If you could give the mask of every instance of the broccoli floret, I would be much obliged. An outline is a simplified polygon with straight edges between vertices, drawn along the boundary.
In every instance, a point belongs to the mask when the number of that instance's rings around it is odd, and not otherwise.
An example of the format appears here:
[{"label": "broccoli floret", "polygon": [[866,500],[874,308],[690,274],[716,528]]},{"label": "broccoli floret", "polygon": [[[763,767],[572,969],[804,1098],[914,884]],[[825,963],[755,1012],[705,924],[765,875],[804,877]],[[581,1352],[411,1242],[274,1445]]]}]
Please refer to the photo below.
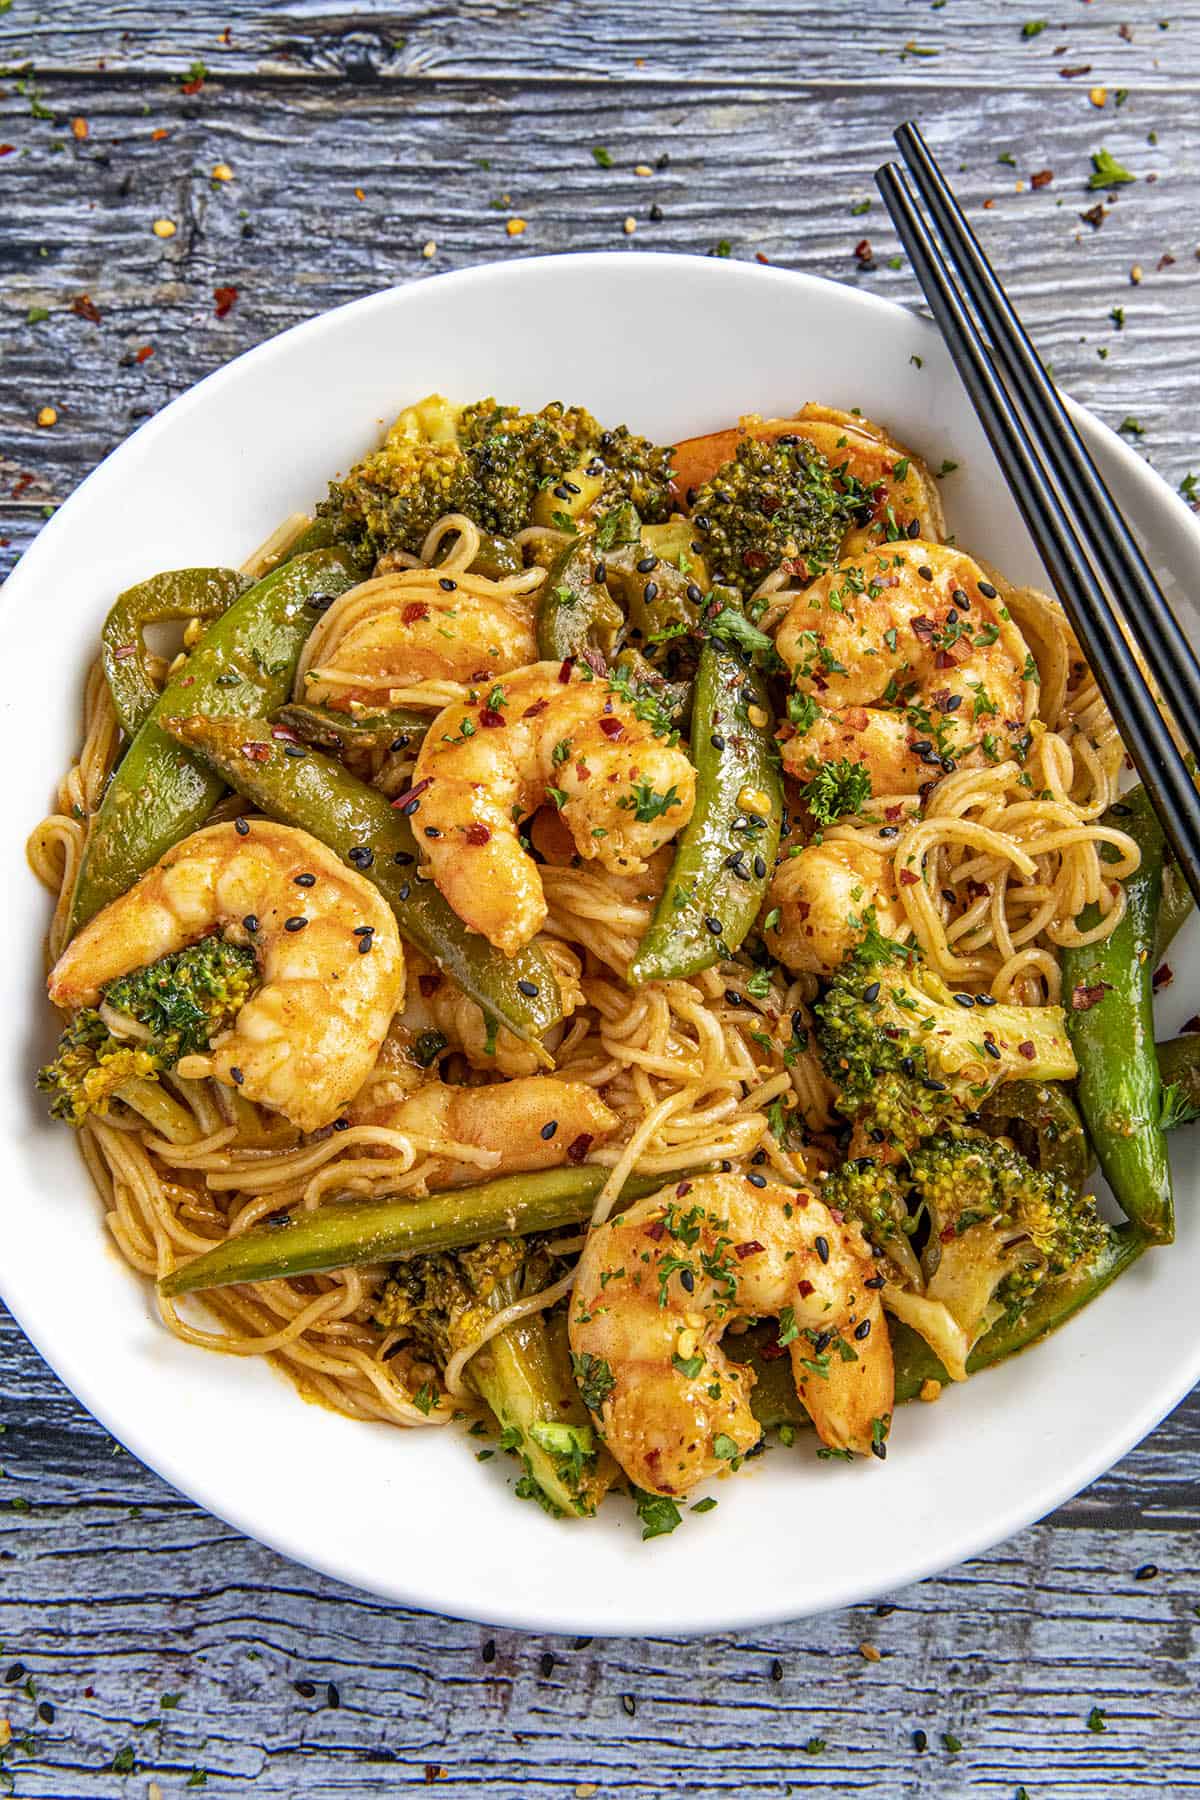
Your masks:
[{"label": "broccoli floret", "polygon": [[658,445],[623,426],[601,432],[596,447],[598,455],[605,465],[604,496],[607,505],[623,498],[632,502],[644,524],[653,525],[665,523],[671,516],[675,506],[671,485],[673,448]]},{"label": "broccoli floret", "polygon": [[886,1276],[905,1285],[923,1286],[923,1272],[911,1240],[920,1220],[909,1211],[904,1173],[900,1166],[870,1157],[858,1157],[844,1163],[822,1185],[821,1196],[826,1205],[857,1221],[869,1243],[879,1252]]},{"label": "broccoli floret", "polygon": [[954,1123],[972,1122],[982,1102],[1000,1081],[1019,1077],[1050,1081],[1071,1080],[1078,1071],[1061,1007],[1030,1008],[989,1002],[990,997],[957,995],[910,950],[885,939],[870,925],[860,946],[843,964],[814,1008],[821,1061],[837,1092],[838,1110],[858,1122],[874,1141],[891,1140],[902,1150]]},{"label": "broccoli floret", "polygon": [[928,1218],[928,1235],[922,1255],[927,1301],[944,1304],[964,1333],[968,1349],[1002,1316],[1019,1316],[1043,1281],[1064,1274],[1102,1249],[1111,1230],[1098,1215],[1092,1196],[1079,1194],[1061,1175],[1036,1170],[1022,1155],[1000,1141],[979,1134],[955,1132],[929,1140],[913,1151],[909,1165],[915,1196]]},{"label": "broccoli floret", "polygon": [[810,578],[835,561],[842,541],[861,504],[861,497],[847,493],[824,457],[799,437],[786,436],[768,440],[746,435],[739,443],[734,457],[697,491],[691,502],[692,521],[707,544],[709,562],[715,577],[748,593],[784,562],[799,564]]},{"label": "broccoli floret", "polygon": [[429,443],[390,438],[382,447],[365,455],[343,480],[331,483],[328,498],[318,505],[318,514],[333,520],[341,536],[353,541],[364,539],[376,558],[392,549],[416,555],[431,527],[446,513],[461,512],[493,530],[492,516],[468,461],[454,444]]},{"label": "broccoli floret", "polygon": [[37,1073],[37,1087],[51,1096],[50,1114],[78,1126],[89,1113],[104,1113],[126,1083],[157,1078],[160,1071],[172,1068],[183,1056],[203,1051],[230,1025],[258,982],[255,952],[213,935],[112,982],[101,991],[104,1004],[150,1034],[115,1035],[97,1008],[82,1008],[61,1036],[54,1060]]},{"label": "broccoli floret", "polygon": [[[596,1437],[566,1362],[557,1352],[542,1315],[536,1313],[495,1335],[473,1355],[466,1367],[467,1378],[502,1426],[501,1446],[519,1452],[525,1473],[516,1490],[519,1496],[536,1498],[553,1515],[592,1516],[608,1484]],[[419,1354],[443,1369],[455,1352],[477,1341],[495,1313],[547,1285],[551,1270],[546,1254],[523,1239],[498,1239],[454,1252],[416,1256],[394,1265],[375,1308],[375,1322],[382,1330],[399,1333]]]}]

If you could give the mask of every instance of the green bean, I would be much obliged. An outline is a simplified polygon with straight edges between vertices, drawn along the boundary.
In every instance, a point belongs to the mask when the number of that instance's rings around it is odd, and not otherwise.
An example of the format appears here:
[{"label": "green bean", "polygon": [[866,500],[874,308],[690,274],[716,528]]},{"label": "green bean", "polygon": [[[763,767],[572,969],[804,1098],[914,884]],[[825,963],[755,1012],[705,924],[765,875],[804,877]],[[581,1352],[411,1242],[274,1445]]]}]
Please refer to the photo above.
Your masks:
[{"label": "green bean", "polygon": [[[972,1376],[1037,1343],[1064,1324],[1129,1268],[1151,1242],[1135,1225],[1127,1224],[1115,1229],[1105,1247],[1088,1264],[1040,1287],[1024,1313],[1014,1321],[1001,1321],[974,1346],[966,1365]],[[788,1357],[763,1357],[763,1347],[773,1348],[777,1327],[771,1326],[748,1335],[749,1361],[758,1378],[750,1400],[756,1417],[765,1426],[808,1423],[807,1416],[796,1392]],[[950,1378],[939,1359],[919,1335],[897,1320],[889,1318],[888,1325],[895,1365],[895,1400],[898,1405],[918,1398],[923,1384],[931,1379],[948,1386]]]},{"label": "green bean", "polygon": [[[420,1253],[452,1250],[493,1238],[553,1231],[586,1222],[610,1171],[600,1165],[565,1165],[558,1168],[501,1177],[483,1184],[448,1189],[423,1198],[412,1196],[335,1200],[277,1223],[256,1226],[219,1244],[160,1280],[159,1289],[167,1297],[238,1283],[284,1279],[362,1264],[385,1262]],[[656,1192],[678,1177],[669,1173],[626,1181],[620,1198],[628,1202]]]},{"label": "green bean", "polygon": [[428,956],[499,1024],[534,1045],[561,1016],[561,999],[552,968],[541,947],[531,943],[509,959],[464,925],[432,882],[418,877],[418,846],[407,813],[334,760],[311,748],[300,753],[263,724],[198,716],[163,719],[163,729],[200,756],[203,764],[274,819],[310,832],[373,882],[391,906],[403,936]]},{"label": "green bean", "polygon": [[762,675],[746,666],[731,647],[712,639],[702,649],[693,702],[691,753],[697,772],[697,797],[691,819],[679,837],[667,883],[630,969],[633,983],[689,976],[730,955],[740,946],[756,919],[772,872],[778,845],[783,801],[781,780],[773,741],[770,707]]},{"label": "green bean", "polygon": [[1164,1094],[1169,1103],[1164,1106],[1163,1129],[1168,1132],[1200,1117],[1200,1035],[1188,1033],[1156,1045],[1160,1072],[1164,1087]]},{"label": "green bean", "polygon": [[358,750],[417,750],[435,714],[414,708],[398,708],[376,713],[353,713],[301,703],[293,703],[280,708],[274,716],[279,723],[291,729],[302,741],[339,755]]},{"label": "green bean", "polygon": [[1015,1080],[1001,1083],[981,1106],[981,1123],[986,1131],[1011,1137],[1023,1155],[1043,1172],[1061,1175],[1076,1192],[1082,1191],[1094,1165],[1095,1159],[1078,1111],[1063,1083]]},{"label": "green bean", "polygon": [[313,552],[289,561],[252,586],[213,623],[179,672],[167,684],[114,772],[94,822],[72,900],[71,931],[75,931],[111,900],[122,894],[173,845],[203,824],[223,791],[223,784],[160,729],[159,719],[182,712],[263,719],[286,699],[301,649],[315,622],[313,601],[341,593],[361,579],[362,570],[349,550],[337,548]]},{"label": "green bean", "polygon": [[[1166,1142],[1161,1126],[1162,1086],[1154,1044],[1153,998],[1154,944],[1163,873],[1164,835],[1144,789],[1130,791],[1105,814],[1106,822],[1132,835],[1141,850],[1141,865],[1125,882],[1126,912],[1116,929],[1102,942],[1064,949],[1062,967],[1067,1026],[1079,1067],[1077,1092],[1080,1110],[1103,1171],[1125,1215],[1157,1243],[1171,1242],[1174,1235],[1173,1198]],[[1087,931],[1099,921],[1094,905],[1079,916],[1078,926]]]},{"label": "green bean", "polygon": [[109,610],[102,633],[101,648],[102,664],[120,724],[127,737],[133,738],[156,703],[159,691],[149,679],[145,627],[165,621],[195,618],[210,620],[220,616],[252,584],[250,578],[230,568],[188,568],[160,573],[124,591]]}]

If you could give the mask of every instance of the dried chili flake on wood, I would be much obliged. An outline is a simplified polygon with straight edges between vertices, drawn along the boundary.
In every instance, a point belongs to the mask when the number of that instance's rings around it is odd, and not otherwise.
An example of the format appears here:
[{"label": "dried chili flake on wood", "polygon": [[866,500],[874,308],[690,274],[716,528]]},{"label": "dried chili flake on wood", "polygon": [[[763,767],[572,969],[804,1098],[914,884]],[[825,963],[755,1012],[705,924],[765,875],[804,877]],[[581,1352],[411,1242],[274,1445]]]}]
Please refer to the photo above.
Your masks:
[{"label": "dried chili flake on wood", "polygon": [[214,288],[213,292],[215,304],[214,313],[218,319],[224,318],[232,309],[238,298],[238,288],[227,285]]}]

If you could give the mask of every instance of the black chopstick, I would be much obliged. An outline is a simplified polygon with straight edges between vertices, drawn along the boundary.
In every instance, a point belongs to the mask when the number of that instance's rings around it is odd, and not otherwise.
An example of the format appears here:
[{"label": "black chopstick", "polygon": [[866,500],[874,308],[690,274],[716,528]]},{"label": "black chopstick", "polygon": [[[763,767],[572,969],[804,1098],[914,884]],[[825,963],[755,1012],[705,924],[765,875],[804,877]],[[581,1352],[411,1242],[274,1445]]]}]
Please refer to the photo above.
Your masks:
[{"label": "black chopstick", "polygon": [[955,264],[967,295],[989,337],[996,364],[1037,430],[1040,448],[1076,517],[1080,520],[1105,581],[1144,628],[1136,633],[1154,679],[1182,720],[1200,719],[1200,664],[1119,510],[1115,506],[1089,452],[916,124],[906,121],[894,134],[920,194]]},{"label": "black chopstick", "polygon": [[[927,228],[901,169],[890,163],[875,174],[878,185],[965,386],[1128,751],[1143,780],[1191,890],[1200,902],[1200,796],[1091,565],[1086,539],[1069,514],[1053,482],[1035,430],[1027,426],[1002,383],[984,339]],[[1103,508],[1087,518],[1088,539],[1103,533],[1117,509],[1097,476]],[[1130,619],[1131,629],[1144,621]],[[1171,691],[1173,676],[1163,685]]]}]

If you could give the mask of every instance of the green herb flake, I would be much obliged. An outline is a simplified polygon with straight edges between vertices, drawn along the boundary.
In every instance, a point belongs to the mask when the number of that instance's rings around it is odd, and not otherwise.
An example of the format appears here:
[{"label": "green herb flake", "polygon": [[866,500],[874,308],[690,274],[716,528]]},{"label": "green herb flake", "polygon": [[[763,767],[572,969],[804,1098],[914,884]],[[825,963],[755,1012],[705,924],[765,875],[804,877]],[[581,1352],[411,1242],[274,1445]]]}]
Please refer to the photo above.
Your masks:
[{"label": "green herb flake", "polygon": [[1105,1710],[1094,1704],[1087,1715],[1086,1724],[1088,1731],[1097,1734],[1105,1733],[1107,1729]]},{"label": "green herb flake", "polygon": [[646,1541],[661,1535],[669,1535],[681,1522],[682,1516],[678,1505],[668,1497],[651,1494],[635,1487],[632,1491],[637,1514],[642,1523],[642,1540]]},{"label": "green herb flake", "polygon": [[1107,149],[1102,148],[1092,154],[1091,160],[1093,167],[1087,185],[1090,190],[1105,189],[1133,182],[1138,178],[1115,160]]},{"label": "green herb flake", "polygon": [[592,154],[595,164],[601,168],[608,169],[613,166],[613,157],[606,147],[598,145],[592,148]]},{"label": "green herb flake", "polygon": [[719,1503],[716,1498],[708,1496],[690,1506],[689,1510],[695,1514],[705,1514],[715,1509]]}]

